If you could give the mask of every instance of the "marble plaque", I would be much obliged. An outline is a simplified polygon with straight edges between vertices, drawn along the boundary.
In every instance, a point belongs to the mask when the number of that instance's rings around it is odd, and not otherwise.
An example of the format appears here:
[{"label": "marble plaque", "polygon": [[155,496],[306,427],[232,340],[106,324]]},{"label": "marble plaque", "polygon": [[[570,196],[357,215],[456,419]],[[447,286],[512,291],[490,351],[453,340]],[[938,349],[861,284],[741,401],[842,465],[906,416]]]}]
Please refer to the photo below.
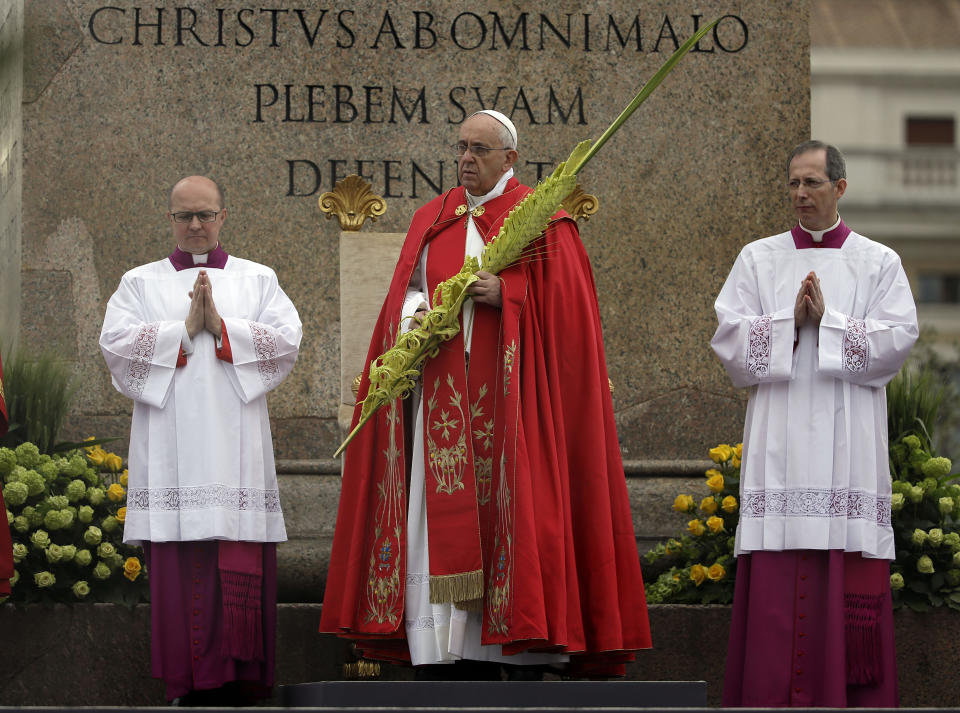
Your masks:
[{"label": "marble plaque", "polygon": [[338,444],[336,421],[340,389],[339,320],[339,226],[322,218],[316,199],[339,179],[354,172],[366,178],[389,205],[370,232],[404,232],[415,208],[457,182],[453,145],[462,119],[482,107],[510,114],[521,136],[518,178],[532,185],[584,138],[597,138],[647,79],[696,28],[718,17],[719,22],[580,176],[584,189],[600,197],[600,211],[580,227],[596,276],[622,446],[626,459],[703,459],[708,445],[740,439],[744,395],[733,390],[707,344],[714,328],[713,302],[740,246],[790,226],[783,175],[786,152],[809,134],[809,50],[807,2],[693,0],[575,3],[407,1],[322,4],[304,2],[65,0],[24,0],[26,46],[23,87],[22,265],[28,271],[23,300],[61,288],[63,304],[44,299],[23,315],[25,329],[75,341],[75,358],[85,383],[82,409],[87,425],[130,411],[130,403],[113,391],[95,343],[105,303],[127,268],[161,258],[172,250],[166,200],[170,186],[183,174],[206,173],[224,186],[228,216],[221,237],[228,252],[273,266],[304,320],[303,348],[295,373],[270,397],[279,458],[328,458]]}]

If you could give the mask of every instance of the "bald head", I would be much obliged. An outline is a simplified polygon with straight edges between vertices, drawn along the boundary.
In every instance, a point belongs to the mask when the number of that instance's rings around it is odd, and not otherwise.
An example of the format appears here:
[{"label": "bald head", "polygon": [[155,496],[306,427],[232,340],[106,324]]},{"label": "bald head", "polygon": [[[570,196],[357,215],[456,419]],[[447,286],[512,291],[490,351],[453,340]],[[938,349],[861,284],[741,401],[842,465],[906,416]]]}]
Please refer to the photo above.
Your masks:
[{"label": "bald head", "polygon": [[213,189],[217,195],[218,205],[217,210],[222,209],[225,205],[223,191],[217,183],[208,177],[197,175],[185,177],[179,180],[170,190],[168,200],[168,210],[172,210],[174,194],[178,189],[190,188]]},{"label": "bald head", "polygon": [[223,194],[216,182],[204,176],[189,176],[180,180],[172,187],[169,197],[168,214],[176,243],[181,250],[195,254],[205,254],[216,248],[219,242],[219,233],[226,216]]}]

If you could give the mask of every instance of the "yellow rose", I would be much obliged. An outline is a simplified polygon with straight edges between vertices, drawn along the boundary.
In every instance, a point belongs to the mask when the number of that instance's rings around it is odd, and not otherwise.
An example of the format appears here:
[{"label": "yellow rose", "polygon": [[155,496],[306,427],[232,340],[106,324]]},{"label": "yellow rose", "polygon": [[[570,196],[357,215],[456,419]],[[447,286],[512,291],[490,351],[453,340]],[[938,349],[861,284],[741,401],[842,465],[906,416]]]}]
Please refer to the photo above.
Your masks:
[{"label": "yellow rose", "polygon": [[677,496],[672,506],[675,511],[680,512],[689,512],[693,507],[694,503],[693,498],[691,495],[682,494]]},{"label": "yellow rose", "polygon": [[108,453],[104,459],[104,466],[112,472],[119,472],[123,464],[122,458],[114,453]]},{"label": "yellow rose", "polygon": [[107,455],[105,451],[99,447],[95,447],[89,450],[87,456],[91,463],[99,467],[103,465]]},{"label": "yellow rose", "polygon": [[141,564],[138,558],[134,557],[129,557],[124,561],[123,576],[132,582],[136,580],[140,573],[142,568]]},{"label": "yellow rose", "polygon": [[695,536],[700,536],[704,534],[705,530],[704,524],[700,519],[695,519],[688,522],[687,527],[688,531]]},{"label": "yellow rose", "polygon": [[725,570],[723,566],[718,563],[712,564],[707,571],[706,575],[710,580],[714,581],[718,581],[722,579],[725,575]]},{"label": "yellow rose", "polygon": [[733,450],[734,450],[734,455],[738,458],[742,458],[742,452],[743,446],[742,442],[736,445]]},{"label": "yellow rose", "polygon": [[703,498],[699,506],[700,510],[709,515],[713,515],[716,511],[718,507],[716,500],[712,495],[707,497]]},{"label": "yellow rose", "polygon": [[731,460],[731,466],[734,468],[739,468],[741,464],[740,456],[734,455]]},{"label": "yellow rose", "polygon": [[713,461],[719,464],[730,460],[734,452],[732,448],[727,444],[721,444],[716,447],[709,450],[709,455]]},{"label": "yellow rose", "polygon": [[724,488],[724,479],[721,473],[714,471],[715,474],[710,476],[705,483],[713,492],[718,493],[722,492]]},{"label": "yellow rose", "polygon": [[125,518],[127,507],[122,507],[118,509],[116,515],[116,519],[121,523],[125,522]]},{"label": "yellow rose", "polygon": [[114,502],[119,502],[125,497],[125,489],[118,483],[112,483],[107,490],[107,495],[110,500]]},{"label": "yellow rose", "polygon": [[708,572],[706,568],[699,564],[695,564],[690,569],[690,579],[694,582],[696,586],[700,586],[706,579]]},{"label": "yellow rose", "polygon": [[721,507],[724,511],[728,513],[732,513],[736,511],[738,507],[738,503],[736,498],[732,495],[728,495],[722,500]]},{"label": "yellow rose", "polygon": [[124,469],[119,478],[119,481],[122,486],[127,487],[128,483],[128,470]]},{"label": "yellow rose", "polygon": [[706,522],[707,527],[713,534],[717,534],[724,530],[724,526],[723,519],[717,516],[713,516],[708,518]]}]

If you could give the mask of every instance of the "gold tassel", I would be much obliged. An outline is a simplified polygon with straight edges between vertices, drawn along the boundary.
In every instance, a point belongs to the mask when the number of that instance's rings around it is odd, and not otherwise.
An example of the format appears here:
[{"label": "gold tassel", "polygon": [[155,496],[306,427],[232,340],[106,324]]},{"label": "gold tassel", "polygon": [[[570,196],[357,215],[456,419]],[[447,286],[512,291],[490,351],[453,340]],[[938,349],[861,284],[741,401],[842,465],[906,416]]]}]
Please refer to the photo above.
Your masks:
[{"label": "gold tassel", "polygon": [[343,679],[347,680],[370,679],[379,677],[381,673],[381,665],[377,662],[362,659],[356,662],[346,663],[342,664],[342,675]]},{"label": "gold tassel", "polygon": [[455,602],[455,606],[459,609],[470,612],[479,612],[483,611],[483,598],[474,599],[465,601],[459,601]]},{"label": "gold tassel", "polygon": [[481,599],[483,595],[483,573],[481,569],[469,572],[450,575],[430,576],[430,603],[435,604],[457,602]]}]

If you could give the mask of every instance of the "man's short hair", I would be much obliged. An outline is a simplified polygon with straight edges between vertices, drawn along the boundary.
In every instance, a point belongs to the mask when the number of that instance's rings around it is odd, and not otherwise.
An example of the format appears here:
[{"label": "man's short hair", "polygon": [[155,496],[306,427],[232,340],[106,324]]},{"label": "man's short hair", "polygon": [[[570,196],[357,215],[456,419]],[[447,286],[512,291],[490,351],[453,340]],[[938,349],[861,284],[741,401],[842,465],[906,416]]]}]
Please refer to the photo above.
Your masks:
[{"label": "man's short hair", "polygon": [[[225,209],[225,199],[223,190],[217,181],[211,178],[207,177],[206,178],[215,184],[218,196],[220,210]],[[168,210],[172,210],[172,194],[177,184],[178,184],[184,179],[182,178],[176,181],[171,187],[168,192]]]},{"label": "man's short hair", "polygon": [[828,178],[834,182],[842,178],[846,179],[846,170],[844,157],[836,147],[818,140],[810,140],[798,144],[793,150],[788,158],[786,166],[787,173],[789,178],[790,163],[797,156],[812,151],[821,150],[825,150],[826,154],[826,164],[825,168]]}]

